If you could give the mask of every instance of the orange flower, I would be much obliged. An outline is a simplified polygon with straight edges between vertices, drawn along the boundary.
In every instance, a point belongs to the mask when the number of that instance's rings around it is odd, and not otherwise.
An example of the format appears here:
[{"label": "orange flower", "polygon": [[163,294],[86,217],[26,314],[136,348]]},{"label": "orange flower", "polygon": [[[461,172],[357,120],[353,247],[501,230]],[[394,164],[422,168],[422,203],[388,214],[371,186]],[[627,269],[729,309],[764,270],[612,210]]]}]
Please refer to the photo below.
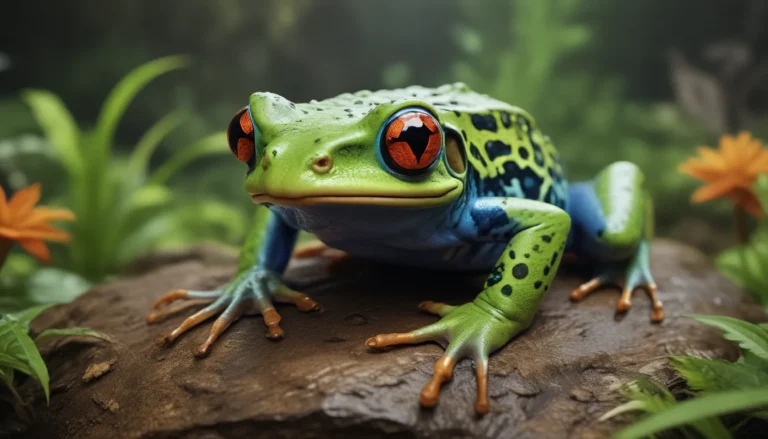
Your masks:
[{"label": "orange flower", "polygon": [[679,166],[679,171],[709,183],[697,189],[692,195],[691,202],[699,203],[722,197],[727,197],[736,205],[740,206],[755,217],[761,218],[763,214],[760,204],[752,189],[755,180],[762,173],[768,173],[768,149],[764,148],[759,139],[754,139],[749,132],[740,132],[738,136],[724,135],[720,138],[719,150],[704,146],[698,148],[699,156],[688,160]]},{"label": "orange flower", "polygon": [[5,193],[0,186],[0,244],[2,240],[15,241],[26,251],[44,262],[49,262],[51,253],[43,240],[66,242],[70,238],[69,234],[48,224],[50,221],[63,220],[74,220],[74,215],[71,211],[64,209],[54,209],[43,207],[35,207],[40,198],[40,184],[34,184],[16,192],[8,202]]}]

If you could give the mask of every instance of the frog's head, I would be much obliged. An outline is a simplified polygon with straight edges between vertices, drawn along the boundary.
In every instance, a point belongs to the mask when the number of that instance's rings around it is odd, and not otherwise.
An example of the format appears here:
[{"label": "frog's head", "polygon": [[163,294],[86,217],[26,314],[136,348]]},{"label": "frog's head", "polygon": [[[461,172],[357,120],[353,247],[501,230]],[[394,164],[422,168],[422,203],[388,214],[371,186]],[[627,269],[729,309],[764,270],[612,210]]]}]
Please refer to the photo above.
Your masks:
[{"label": "frog's head", "polygon": [[237,113],[230,124],[228,135],[229,145],[235,155],[249,166],[245,186],[254,202],[284,205],[339,204],[395,206],[435,206],[449,203],[462,193],[466,171],[466,159],[460,136],[456,130],[442,123],[435,108],[424,102],[406,99],[399,101],[366,98],[365,94],[345,95],[330,101],[295,104],[278,95],[267,93],[255,93],[250,98],[249,105]]}]

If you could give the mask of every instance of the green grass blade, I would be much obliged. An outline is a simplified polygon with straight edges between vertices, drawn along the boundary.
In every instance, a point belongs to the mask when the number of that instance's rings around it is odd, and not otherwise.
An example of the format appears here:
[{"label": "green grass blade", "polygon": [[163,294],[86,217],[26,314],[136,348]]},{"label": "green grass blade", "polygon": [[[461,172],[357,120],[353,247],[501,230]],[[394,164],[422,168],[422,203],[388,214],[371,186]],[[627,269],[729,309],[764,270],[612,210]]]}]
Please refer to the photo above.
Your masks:
[{"label": "green grass blade", "polygon": [[11,317],[16,320],[20,324],[27,330],[29,330],[29,327],[32,321],[41,313],[53,305],[48,304],[31,307],[16,313],[11,314]]},{"label": "green grass blade", "polygon": [[9,324],[10,330],[24,355],[28,365],[33,373],[32,376],[38,380],[43,388],[46,398],[48,404],[50,401],[49,377],[47,368],[34,342],[29,336],[23,326],[16,321],[10,319]]},{"label": "green grass blade", "polygon": [[80,131],[71,113],[59,97],[49,91],[29,89],[22,92],[22,98],[31,109],[34,117],[42,129],[48,141],[55,150],[56,156],[70,174],[78,174],[82,168],[82,152],[79,148]]},{"label": "green grass blade", "polygon": [[672,356],[668,359],[673,368],[686,379],[689,386],[694,390],[707,391],[747,389],[764,386],[768,386],[768,370],[764,370],[760,367],[742,362],[731,362],[721,359],[705,359],[689,356]]},{"label": "green grass blade", "polygon": [[768,387],[755,388],[757,389],[720,392],[715,392],[679,403],[669,409],[650,416],[618,432],[615,437],[619,439],[630,439],[646,437],[668,429],[677,427],[705,419],[731,413],[750,410],[768,406]]},{"label": "green grass blade", "polygon": [[184,56],[168,56],[151,61],[131,71],[112,89],[103,106],[98,119],[94,147],[97,151],[93,151],[101,156],[105,156],[109,154],[115,130],[127,108],[139,92],[152,80],[166,73],[183,67],[188,64],[188,58]]},{"label": "green grass blade", "polygon": [[32,371],[26,363],[14,357],[4,353],[0,353],[0,369],[5,368],[10,368],[31,376],[33,373]]},{"label": "green grass blade", "polygon": [[753,191],[757,197],[760,202],[762,210],[765,212],[768,212],[768,174],[762,173],[757,178],[755,183],[753,187]]},{"label": "green grass blade", "polygon": [[163,185],[174,175],[191,162],[206,155],[230,154],[226,141],[226,135],[223,131],[208,136],[187,147],[180,150],[171,157],[152,174],[148,181],[148,185]]},{"label": "green grass blade", "polygon": [[109,336],[87,328],[73,327],[75,328],[66,328],[58,329],[54,328],[45,330],[36,337],[35,342],[37,343],[46,338],[51,337],[80,336],[85,336],[100,339],[114,343],[114,339]]},{"label": "green grass blade", "polygon": [[736,342],[742,348],[749,351],[763,359],[768,359],[768,331],[757,325],[731,317],[721,316],[693,315],[692,317],[699,321],[708,325],[716,327],[722,330],[726,339]]},{"label": "green grass blade", "polygon": [[160,120],[146,132],[138,142],[133,152],[131,153],[128,164],[128,176],[131,177],[135,176],[138,181],[141,181],[148,171],[149,162],[152,155],[164,138],[180,125],[184,117],[181,112],[176,111],[170,113]]}]

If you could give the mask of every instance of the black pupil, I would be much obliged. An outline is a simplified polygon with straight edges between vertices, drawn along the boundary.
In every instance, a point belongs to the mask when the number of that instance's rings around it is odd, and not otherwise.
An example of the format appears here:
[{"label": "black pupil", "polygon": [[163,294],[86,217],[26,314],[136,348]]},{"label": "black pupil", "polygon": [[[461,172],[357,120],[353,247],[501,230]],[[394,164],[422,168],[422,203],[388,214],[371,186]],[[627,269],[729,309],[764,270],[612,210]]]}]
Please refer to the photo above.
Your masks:
[{"label": "black pupil", "polygon": [[403,142],[407,143],[415,156],[418,162],[426,150],[429,143],[429,138],[432,133],[426,125],[422,122],[421,126],[408,126],[403,129],[399,136],[395,141]]}]

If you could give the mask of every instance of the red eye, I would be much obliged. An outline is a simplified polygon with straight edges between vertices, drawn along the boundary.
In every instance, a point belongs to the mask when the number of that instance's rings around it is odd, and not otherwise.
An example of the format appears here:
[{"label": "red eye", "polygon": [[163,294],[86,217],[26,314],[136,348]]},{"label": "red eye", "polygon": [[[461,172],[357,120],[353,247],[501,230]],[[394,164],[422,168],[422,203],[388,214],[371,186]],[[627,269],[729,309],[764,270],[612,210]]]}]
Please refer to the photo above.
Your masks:
[{"label": "red eye", "polygon": [[227,134],[229,147],[238,160],[253,166],[255,157],[255,131],[247,108],[243,108],[233,117],[229,125]]},{"label": "red eye", "polygon": [[382,154],[386,163],[396,171],[407,174],[414,174],[428,169],[435,161],[439,155],[442,144],[442,130],[433,116],[423,111],[415,110],[407,110],[392,117],[384,128],[382,142]]}]

